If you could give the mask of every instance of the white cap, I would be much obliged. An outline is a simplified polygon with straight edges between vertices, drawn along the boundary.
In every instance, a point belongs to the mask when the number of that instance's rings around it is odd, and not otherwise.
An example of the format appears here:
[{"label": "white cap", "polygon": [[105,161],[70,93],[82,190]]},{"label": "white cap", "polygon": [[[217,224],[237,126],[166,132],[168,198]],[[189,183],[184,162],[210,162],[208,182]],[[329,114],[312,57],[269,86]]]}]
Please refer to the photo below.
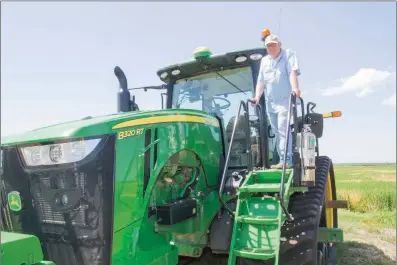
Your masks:
[{"label": "white cap", "polygon": [[276,43],[276,44],[280,43],[280,41],[277,35],[273,34],[272,34],[268,36],[267,36],[265,40],[265,46],[269,45],[267,44]]}]

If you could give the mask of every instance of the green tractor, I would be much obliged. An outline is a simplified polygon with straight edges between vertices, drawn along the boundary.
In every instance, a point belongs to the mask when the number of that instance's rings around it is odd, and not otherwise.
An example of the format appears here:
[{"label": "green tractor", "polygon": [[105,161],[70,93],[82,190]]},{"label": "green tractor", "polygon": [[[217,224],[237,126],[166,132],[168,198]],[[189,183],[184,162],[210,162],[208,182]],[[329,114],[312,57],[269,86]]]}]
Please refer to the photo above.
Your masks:
[{"label": "green tractor", "polygon": [[[183,257],[198,258],[206,251],[228,256],[228,265],[278,264],[305,265],[336,265],[335,244],[343,241],[343,231],[338,228],[337,208],[343,207],[345,203],[336,200],[335,176],[332,161],[329,157],[319,155],[319,139],[322,135],[324,118],[339,116],[337,112],[322,114],[314,112],[315,103],[304,105],[303,100],[291,94],[289,118],[295,121],[288,131],[292,131],[293,153],[293,168],[270,169],[278,160],[274,145],[274,136],[267,121],[264,99],[255,107],[248,103],[253,96],[261,58],[267,54],[264,48],[250,49],[213,56],[207,48],[197,48],[192,60],[160,69],[157,73],[163,84],[159,86],[129,89],[125,75],[119,67],[114,68],[121,88],[118,93],[118,113],[101,117],[88,117],[80,120],[55,125],[3,138],[1,144],[1,223],[2,265],[54,264],[66,265],[176,265]],[[137,89],[161,89],[162,109],[154,111],[140,111],[132,92]]]}]

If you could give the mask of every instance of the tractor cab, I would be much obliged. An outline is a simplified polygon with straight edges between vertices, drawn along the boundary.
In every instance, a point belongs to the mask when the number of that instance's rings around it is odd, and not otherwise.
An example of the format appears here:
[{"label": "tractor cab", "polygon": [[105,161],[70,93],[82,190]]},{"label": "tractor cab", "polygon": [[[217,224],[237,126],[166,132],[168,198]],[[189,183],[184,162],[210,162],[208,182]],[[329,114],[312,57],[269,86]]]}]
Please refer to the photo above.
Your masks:
[{"label": "tractor cab", "polygon": [[[258,107],[252,107],[247,101],[254,97],[255,89],[261,58],[266,55],[265,49],[261,48],[245,50],[218,55],[212,55],[208,48],[200,47],[195,50],[193,60],[180,64],[173,65],[160,69],[157,73],[161,80],[166,83],[167,91],[166,109],[191,109],[203,111],[218,118],[223,126],[225,137],[225,147],[230,143],[236,117],[241,105],[244,101],[243,108],[238,116],[238,122],[234,136],[230,158],[230,168],[246,168],[251,159],[253,166],[260,167],[266,167],[278,161],[271,161],[275,156],[274,151],[274,138],[267,120],[263,119],[265,111],[263,98]],[[246,150],[252,150],[250,158]],[[245,131],[248,123],[249,131]],[[248,112],[246,117],[244,112]]]}]

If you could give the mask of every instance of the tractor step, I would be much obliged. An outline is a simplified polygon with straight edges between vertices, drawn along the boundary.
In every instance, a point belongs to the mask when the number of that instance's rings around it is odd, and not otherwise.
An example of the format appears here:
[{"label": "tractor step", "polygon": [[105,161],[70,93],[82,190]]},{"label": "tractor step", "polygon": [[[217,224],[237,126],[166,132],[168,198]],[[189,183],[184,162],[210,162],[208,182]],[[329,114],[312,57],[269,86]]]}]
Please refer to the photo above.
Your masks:
[{"label": "tractor step", "polygon": [[[242,186],[238,190],[240,194],[243,193],[267,192],[279,192],[280,190],[281,184],[282,170],[262,170],[256,171],[251,172]],[[288,186],[289,179],[292,171],[288,169],[285,176],[285,186]]]},{"label": "tractor step", "polygon": [[257,216],[241,215],[236,218],[236,222],[250,224],[270,225],[274,224],[277,225],[279,221],[279,219],[277,216],[275,217],[261,216]]},{"label": "tractor step", "polygon": [[275,251],[271,250],[265,250],[261,248],[237,248],[234,250],[234,254],[239,257],[254,259],[265,260],[271,259],[275,257]]},{"label": "tractor step", "polygon": [[249,192],[247,193],[262,192],[278,192],[280,191],[280,187],[281,185],[276,183],[266,184],[262,184],[256,183],[258,184],[254,184],[248,185],[244,187],[240,187],[239,190],[240,193],[244,193]]}]

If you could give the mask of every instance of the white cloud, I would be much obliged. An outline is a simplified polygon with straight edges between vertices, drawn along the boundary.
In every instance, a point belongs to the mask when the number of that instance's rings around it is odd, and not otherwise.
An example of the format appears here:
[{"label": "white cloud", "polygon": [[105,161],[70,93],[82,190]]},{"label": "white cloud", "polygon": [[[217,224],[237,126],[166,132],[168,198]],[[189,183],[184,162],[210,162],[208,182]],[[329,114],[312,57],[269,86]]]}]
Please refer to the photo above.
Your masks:
[{"label": "white cloud", "polygon": [[381,103],[382,105],[393,106],[395,107],[396,105],[396,91],[391,97],[384,99]]},{"label": "white cloud", "polygon": [[375,90],[385,85],[390,78],[395,74],[395,72],[378,70],[373,68],[361,68],[357,73],[351,76],[347,77],[343,77],[332,82],[336,84],[322,90],[322,94],[325,96],[329,96],[355,92],[357,97],[363,97],[371,93]]}]

